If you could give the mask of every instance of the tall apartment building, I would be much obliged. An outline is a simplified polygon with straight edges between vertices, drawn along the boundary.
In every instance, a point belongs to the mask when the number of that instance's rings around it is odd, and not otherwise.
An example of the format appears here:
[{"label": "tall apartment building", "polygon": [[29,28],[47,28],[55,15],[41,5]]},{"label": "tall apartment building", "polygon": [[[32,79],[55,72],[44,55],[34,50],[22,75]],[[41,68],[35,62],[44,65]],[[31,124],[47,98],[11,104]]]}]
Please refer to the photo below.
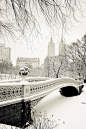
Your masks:
[{"label": "tall apartment building", "polygon": [[61,42],[59,44],[59,55],[64,55],[65,53],[65,44],[63,40],[63,38],[61,38]]},{"label": "tall apartment building", "polygon": [[61,57],[59,56],[62,56],[63,57],[63,61],[64,65],[66,62],[65,55],[64,57],[65,52],[65,44],[63,40],[63,38],[61,38],[61,40],[58,47],[59,47],[59,55],[55,56],[55,44],[53,42],[52,37],[51,37],[48,47],[48,55],[45,59],[44,61],[44,65],[45,73],[44,71],[45,76],[50,77],[54,77],[54,74],[56,78],[55,72],[57,72],[61,65],[61,68],[59,71],[60,76],[62,73],[62,76],[65,70],[63,66],[62,68],[61,64],[62,62],[61,61]]},{"label": "tall apartment building", "polygon": [[18,56],[16,64],[17,68],[18,67],[28,66],[31,65],[33,69],[34,68],[40,67],[40,59],[38,58],[29,58],[21,57],[19,58]]},{"label": "tall apartment building", "polygon": [[56,56],[55,55],[55,44],[53,43],[52,36],[48,45],[48,57]]},{"label": "tall apartment building", "polygon": [[11,54],[11,48],[7,47],[5,47],[5,44],[0,44],[0,60],[5,60],[10,61],[11,59],[10,60]]}]

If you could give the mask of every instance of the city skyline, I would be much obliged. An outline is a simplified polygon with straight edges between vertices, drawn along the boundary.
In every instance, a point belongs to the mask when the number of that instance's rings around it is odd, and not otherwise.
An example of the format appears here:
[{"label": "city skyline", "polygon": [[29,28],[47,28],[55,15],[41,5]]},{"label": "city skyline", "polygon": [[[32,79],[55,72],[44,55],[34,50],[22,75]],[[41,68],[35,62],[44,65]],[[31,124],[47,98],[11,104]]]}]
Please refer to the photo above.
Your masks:
[{"label": "city skyline", "polygon": [[[53,39],[53,41],[55,45],[55,55],[58,55],[59,48],[58,47],[61,40],[61,31],[58,33],[57,31],[58,35],[54,35],[56,34],[50,32],[47,28],[45,29],[43,29],[44,27],[43,25],[42,31],[43,33],[42,38],[40,38],[41,36],[36,38],[33,42],[27,42],[23,41],[21,36],[21,40],[17,41],[19,42],[13,43],[12,42],[12,41],[3,42],[5,41],[1,39],[1,43],[5,43],[6,46],[11,48],[11,58],[13,65],[16,65],[16,61],[18,57],[26,57],[31,58],[29,57],[34,58],[40,58],[40,63],[43,64],[44,60],[46,57],[48,53],[47,51],[48,47],[48,43],[49,43],[51,36]],[[69,32],[68,30],[68,35],[66,32],[64,35],[65,43],[70,43],[74,42],[78,39],[81,39],[86,32],[85,27],[86,29],[86,20],[85,18],[81,20],[83,21],[81,22],[76,23],[73,27],[72,26]],[[24,42],[24,44],[22,43]]]},{"label": "city skyline", "polygon": [[[47,47],[47,54],[45,58],[46,58],[48,55],[49,57],[55,56],[56,54],[55,54],[55,49],[56,48],[54,42],[53,42],[53,38],[51,37]],[[22,63],[25,65],[26,64],[26,62],[28,62],[28,66],[31,63],[27,61],[28,59],[33,60],[35,62],[35,60],[38,60],[39,59],[40,60],[39,56],[38,58],[36,57],[35,58],[33,57],[32,58],[31,57],[29,58],[29,57],[23,57],[23,56],[21,56],[20,57],[19,56],[16,58],[16,64],[15,64],[17,66],[18,65],[18,60],[20,60],[20,62],[19,62],[22,67]],[[8,48],[5,46],[5,44],[1,44],[1,46],[4,46],[5,47],[5,49]],[[61,42],[62,42],[62,38],[59,44],[60,45]],[[58,48],[61,47],[62,50],[62,46],[58,46]],[[34,66],[35,64],[33,64],[33,67],[36,67]],[[11,56],[11,52],[10,52],[10,56]],[[24,61],[24,62],[21,62],[21,61]],[[58,52],[59,55],[59,52]],[[34,59],[36,59],[34,60]],[[5,57],[6,58],[6,57]],[[44,59],[45,60],[45,59]],[[41,65],[42,65],[42,64]]]}]

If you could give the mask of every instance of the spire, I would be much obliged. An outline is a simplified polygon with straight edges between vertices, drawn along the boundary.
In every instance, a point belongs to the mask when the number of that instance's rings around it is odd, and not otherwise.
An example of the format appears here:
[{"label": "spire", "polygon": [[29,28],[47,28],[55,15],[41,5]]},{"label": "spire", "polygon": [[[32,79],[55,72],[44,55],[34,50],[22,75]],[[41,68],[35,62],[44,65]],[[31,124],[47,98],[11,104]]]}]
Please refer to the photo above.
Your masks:
[{"label": "spire", "polygon": [[61,43],[63,43],[63,37],[61,37]]},{"label": "spire", "polygon": [[55,44],[53,42],[52,35],[49,43],[49,46],[51,44]]},{"label": "spire", "polygon": [[50,40],[52,43],[53,39],[52,41],[52,37],[51,35],[51,40]]},{"label": "spire", "polygon": [[59,44],[59,55],[64,55],[65,49],[65,44],[62,36],[61,39],[61,40]]},{"label": "spire", "polygon": [[55,45],[52,38],[51,36],[50,41],[48,45],[48,56],[50,57],[51,56],[55,56]]}]

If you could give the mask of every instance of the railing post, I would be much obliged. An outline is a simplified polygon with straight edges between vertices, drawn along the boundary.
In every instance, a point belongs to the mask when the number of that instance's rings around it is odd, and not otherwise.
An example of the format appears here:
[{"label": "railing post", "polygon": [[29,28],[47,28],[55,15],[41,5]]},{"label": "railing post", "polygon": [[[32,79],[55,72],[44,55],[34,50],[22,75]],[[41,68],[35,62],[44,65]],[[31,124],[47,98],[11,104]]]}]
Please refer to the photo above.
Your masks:
[{"label": "railing post", "polygon": [[22,85],[22,98],[24,98],[24,85]]}]

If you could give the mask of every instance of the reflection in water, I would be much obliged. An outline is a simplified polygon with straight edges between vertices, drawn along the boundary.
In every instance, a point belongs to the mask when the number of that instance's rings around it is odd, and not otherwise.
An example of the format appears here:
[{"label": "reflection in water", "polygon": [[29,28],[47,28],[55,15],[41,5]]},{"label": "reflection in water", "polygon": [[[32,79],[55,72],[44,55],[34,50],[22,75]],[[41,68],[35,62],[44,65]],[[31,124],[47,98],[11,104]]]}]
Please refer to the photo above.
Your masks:
[{"label": "reflection in water", "polygon": [[61,93],[57,90],[53,92],[44,98],[35,106],[35,110],[38,112],[42,112],[42,114],[45,110],[47,112],[47,116],[50,117],[52,114],[54,117],[55,121],[58,121],[59,118],[63,123],[64,120],[65,124],[62,124],[57,128],[62,129],[86,129],[86,104],[82,104],[85,103],[86,103],[86,92],[85,88],[84,88],[82,93],[79,95],[78,96],[66,97],[60,94]]}]

